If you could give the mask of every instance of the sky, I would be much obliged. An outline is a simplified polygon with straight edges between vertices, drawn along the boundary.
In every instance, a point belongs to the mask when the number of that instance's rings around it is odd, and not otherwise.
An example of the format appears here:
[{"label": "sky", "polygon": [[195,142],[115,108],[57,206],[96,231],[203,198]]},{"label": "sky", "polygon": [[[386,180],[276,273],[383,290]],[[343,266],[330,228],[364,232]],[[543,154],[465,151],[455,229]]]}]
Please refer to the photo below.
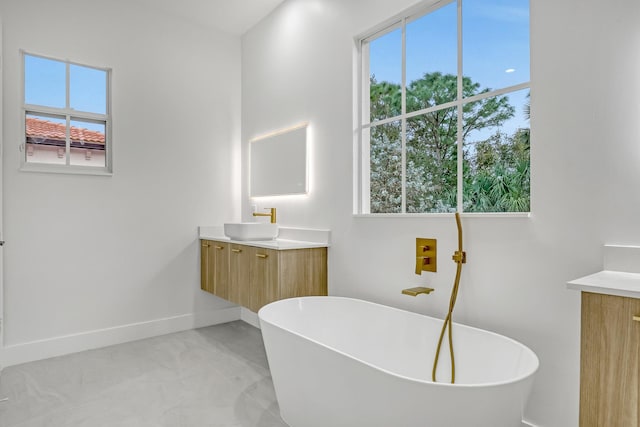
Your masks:
[{"label": "sky", "polygon": [[[481,84],[482,88],[499,89],[529,81],[529,0],[462,0],[463,22],[462,53],[463,75]],[[439,71],[445,74],[457,74],[457,2],[453,1],[437,10],[407,24],[406,40],[407,84],[429,72]],[[401,59],[402,55],[401,29],[397,29],[370,42],[370,72],[379,82],[384,81],[400,84],[402,77]],[[516,108],[516,116],[503,126],[503,131],[510,132],[518,128],[528,126],[523,110],[527,100],[528,90],[522,90],[508,95],[510,103]]]}]

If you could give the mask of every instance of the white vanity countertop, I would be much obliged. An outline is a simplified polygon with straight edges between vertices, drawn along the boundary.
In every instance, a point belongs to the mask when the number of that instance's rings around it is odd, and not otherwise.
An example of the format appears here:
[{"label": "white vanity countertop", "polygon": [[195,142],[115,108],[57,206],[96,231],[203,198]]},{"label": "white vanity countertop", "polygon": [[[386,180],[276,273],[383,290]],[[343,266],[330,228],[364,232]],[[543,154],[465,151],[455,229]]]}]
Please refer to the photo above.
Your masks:
[{"label": "white vanity countertop", "polygon": [[279,237],[274,240],[250,241],[244,241],[232,240],[224,235],[223,227],[219,226],[199,226],[199,238],[204,239],[239,244],[256,247],[279,250],[318,248],[330,247],[330,230],[325,230],[308,229],[287,227],[279,227]]},{"label": "white vanity countertop", "polygon": [[640,298],[640,273],[635,273],[605,270],[597,273],[573,280],[567,283],[567,288],[587,292],[627,297],[636,298]]}]

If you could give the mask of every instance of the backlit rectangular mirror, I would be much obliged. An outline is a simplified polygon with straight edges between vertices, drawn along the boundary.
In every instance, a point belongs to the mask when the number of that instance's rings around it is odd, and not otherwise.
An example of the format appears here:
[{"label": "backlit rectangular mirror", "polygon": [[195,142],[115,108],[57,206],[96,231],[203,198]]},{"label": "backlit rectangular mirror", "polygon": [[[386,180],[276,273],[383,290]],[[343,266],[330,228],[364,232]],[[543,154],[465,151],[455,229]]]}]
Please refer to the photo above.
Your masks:
[{"label": "backlit rectangular mirror", "polygon": [[307,146],[307,139],[308,123],[275,132],[265,136],[258,137],[250,142],[250,197],[256,197],[286,195],[299,195],[308,193]]}]

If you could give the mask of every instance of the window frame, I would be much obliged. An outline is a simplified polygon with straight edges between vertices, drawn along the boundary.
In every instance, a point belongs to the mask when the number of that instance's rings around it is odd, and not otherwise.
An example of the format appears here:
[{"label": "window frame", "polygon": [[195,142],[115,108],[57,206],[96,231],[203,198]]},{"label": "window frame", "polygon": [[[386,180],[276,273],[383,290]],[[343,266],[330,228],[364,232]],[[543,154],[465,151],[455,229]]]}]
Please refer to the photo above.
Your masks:
[{"label": "window frame", "polygon": [[[527,89],[531,90],[531,76],[528,81],[478,94],[467,98],[463,97],[463,40],[462,7],[464,0],[441,0],[431,1],[427,0],[409,8],[354,38],[355,48],[354,63],[354,150],[353,217],[426,217],[451,216],[449,212],[429,212],[415,213],[407,212],[406,159],[406,121],[411,118],[450,108],[457,108],[457,133],[456,138],[457,160],[457,180],[456,211],[465,216],[500,217],[531,217],[531,191],[529,212],[467,212],[463,210],[464,160],[463,117],[463,109],[464,105],[481,100]],[[406,29],[408,24],[457,1],[457,100],[415,111],[407,112],[406,105],[407,84]],[[373,127],[401,121],[402,177],[402,192],[401,213],[370,213],[370,137],[364,137]],[[401,30],[402,61],[401,68],[401,114],[372,122],[369,116],[370,94],[369,43],[397,29]]]},{"label": "window frame", "polygon": [[[31,172],[111,176],[113,172],[112,116],[112,68],[95,66],[65,59],[61,59],[46,55],[39,54],[20,49],[21,69],[21,129],[22,135],[20,144],[21,160],[20,171]],[[65,164],[39,163],[27,162],[27,149],[26,120],[28,115],[37,115],[56,118],[63,118],[66,122]],[[65,65],[65,108],[60,108],[26,103],[26,56],[34,57],[58,62]],[[105,114],[93,113],[74,109],[70,107],[70,69],[73,65],[106,72]],[[83,121],[99,123],[104,123],[105,131],[105,167],[73,165],[70,160],[71,148],[70,128],[73,121]]]}]

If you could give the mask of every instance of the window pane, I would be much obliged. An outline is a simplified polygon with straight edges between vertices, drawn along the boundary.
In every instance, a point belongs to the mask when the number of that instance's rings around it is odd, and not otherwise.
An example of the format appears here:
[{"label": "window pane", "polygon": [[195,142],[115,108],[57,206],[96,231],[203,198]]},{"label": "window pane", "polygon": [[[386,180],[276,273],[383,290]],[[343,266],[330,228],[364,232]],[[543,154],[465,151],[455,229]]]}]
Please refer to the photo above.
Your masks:
[{"label": "window pane", "polygon": [[455,212],[457,202],[457,111],[455,107],[436,111],[423,115],[414,117],[407,120],[407,138],[406,142],[407,156],[407,213],[445,212]]},{"label": "window pane", "polygon": [[107,75],[107,71],[72,64],[70,67],[70,107],[76,110],[101,114],[106,114]]},{"label": "window pane", "polygon": [[370,213],[400,213],[402,209],[402,162],[401,131],[401,121],[390,123],[370,128]]},{"label": "window pane", "polygon": [[26,132],[25,147],[25,161],[28,163],[53,164],[66,164],[65,145],[66,147],[66,119],[63,117],[55,117],[32,114],[27,113],[25,123]]},{"label": "window pane", "polygon": [[65,108],[66,104],[66,65],[62,62],[28,55],[24,55],[25,77],[25,103],[28,104],[59,108]]},{"label": "window pane", "polygon": [[453,2],[406,25],[407,111],[410,112],[457,100],[457,3]]},{"label": "window pane", "polygon": [[529,89],[487,99],[464,105],[464,179],[463,198],[464,210],[470,212],[528,212],[530,208],[530,190]]},{"label": "window pane", "polygon": [[494,90],[529,81],[529,0],[464,0],[462,9],[463,13],[463,75],[479,83],[483,86]]},{"label": "window pane", "polygon": [[401,112],[402,54],[402,34],[400,28],[373,40],[369,44],[369,61],[370,84],[369,88],[370,100],[370,122],[387,118],[398,116]]},{"label": "window pane", "polygon": [[70,131],[71,139],[71,165],[98,167],[105,168],[105,122],[100,123],[78,120],[70,120],[71,127]]}]

